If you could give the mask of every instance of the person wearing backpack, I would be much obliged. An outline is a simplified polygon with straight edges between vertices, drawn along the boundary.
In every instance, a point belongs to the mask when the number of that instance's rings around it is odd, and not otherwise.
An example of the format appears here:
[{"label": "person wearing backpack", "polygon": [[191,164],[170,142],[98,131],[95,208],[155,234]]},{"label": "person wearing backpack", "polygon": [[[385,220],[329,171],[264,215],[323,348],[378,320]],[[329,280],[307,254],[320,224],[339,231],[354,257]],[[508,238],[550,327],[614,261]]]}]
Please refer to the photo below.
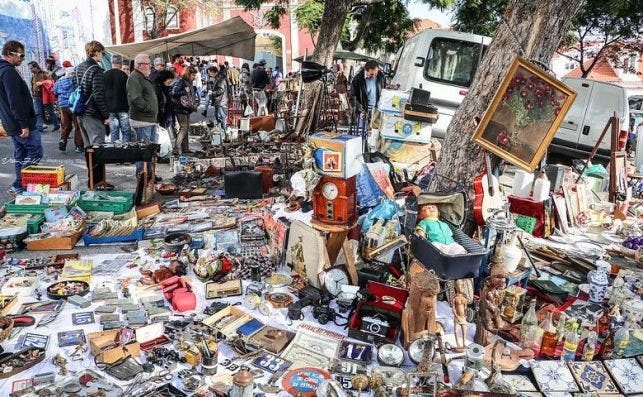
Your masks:
[{"label": "person wearing backpack", "polygon": [[[99,41],[90,41],[85,46],[85,51],[88,58],[82,63],[77,66],[74,75],[75,90],[70,98],[72,111],[76,114],[81,131],[83,142],[85,148],[105,143],[106,128],[109,124],[109,116],[105,96],[105,90],[104,71],[100,65],[105,48]],[[99,185],[96,190],[114,190],[113,186],[103,182],[100,173],[93,173],[95,179],[94,186]],[[80,88],[80,94],[76,88]]]},{"label": "person wearing backpack", "polygon": [[84,46],[88,59],[76,67],[74,79],[75,87],[79,85],[82,90],[85,101],[85,108],[78,116],[80,126],[84,144],[86,148],[96,144],[102,144],[105,140],[105,126],[109,124],[109,113],[107,107],[105,95],[105,90],[104,71],[99,63],[103,57],[104,47],[99,41],[91,41]]},{"label": "person wearing backpack", "polygon": [[58,147],[61,152],[66,152],[67,142],[72,130],[74,126],[74,141],[76,148],[82,148],[83,144],[82,137],[74,117],[69,107],[69,98],[72,91],[74,70],[70,61],[64,61],[63,66],[65,71],[64,75],[55,82],[54,87],[54,94],[57,96],[60,109],[61,129],[61,133]]},{"label": "person wearing backpack", "polygon": [[43,154],[40,131],[36,127],[36,115],[31,94],[28,86],[16,69],[25,60],[25,48],[23,44],[14,40],[9,40],[2,46],[2,59],[0,59],[0,121],[13,143],[14,149],[15,170],[16,178],[8,193],[16,195],[24,191],[21,180],[21,171],[28,166],[39,163]]}]

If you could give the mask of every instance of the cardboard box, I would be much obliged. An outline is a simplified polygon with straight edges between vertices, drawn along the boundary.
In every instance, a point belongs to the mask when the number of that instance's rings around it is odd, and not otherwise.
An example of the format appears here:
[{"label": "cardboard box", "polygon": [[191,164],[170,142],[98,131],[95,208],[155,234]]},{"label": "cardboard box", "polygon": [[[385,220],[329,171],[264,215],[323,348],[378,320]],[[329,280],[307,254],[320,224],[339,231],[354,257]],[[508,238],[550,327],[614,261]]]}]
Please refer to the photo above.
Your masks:
[{"label": "cardboard box", "polygon": [[330,132],[319,132],[309,136],[308,143],[313,149],[313,156],[315,163],[316,171],[322,175],[347,179],[360,173],[362,169],[362,139],[358,136],[342,134]]},{"label": "cardboard box", "polygon": [[107,331],[90,333],[88,336],[91,354],[96,357],[97,362],[107,364],[111,364],[129,355],[135,358],[140,355],[140,344],[135,341],[122,345],[117,345],[117,337],[120,329],[114,329]]},{"label": "cardboard box", "polygon": [[[31,240],[26,243],[27,250],[32,251],[64,250],[69,250],[73,249],[83,234],[84,228],[77,232],[69,236],[59,237],[53,237],[36,240]],[[89,282],[91,276],[91,272],[87,277],[87,279],[81,278],[76,279]]]},{"label": "cardboard box", "polygon": [[407,142],[412,142],[428,144],[431,140],[432,128],[430,123],[405,120],[402,116],[390,113],[383,113],[380,131],[381,138],[390,139]]},{"label": "cardboard box", "polygon": [[147,204],[145,205],[137,206],[136,208],[136,212],[137,216],[139,219],[158,214],[162,211],[158,202],[154,203]]},{"label": "cardboard box", "polygon": [[409,97],[409,93],[405,91],[396,90],[382,89],[380,96],[380,100],[378,104],[378,109],[383,112],[394,113],[401,114],[404,108],[404,104],[408,101]]}]

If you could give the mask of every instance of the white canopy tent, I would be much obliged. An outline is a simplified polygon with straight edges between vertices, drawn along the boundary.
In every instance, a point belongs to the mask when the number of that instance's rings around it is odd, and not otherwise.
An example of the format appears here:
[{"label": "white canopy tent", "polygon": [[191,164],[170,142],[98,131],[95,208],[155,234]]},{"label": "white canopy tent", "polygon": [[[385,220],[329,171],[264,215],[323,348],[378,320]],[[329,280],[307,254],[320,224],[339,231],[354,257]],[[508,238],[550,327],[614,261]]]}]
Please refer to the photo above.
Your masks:
[{"label": "white canopy tent", "polygon": [[244,59],[254,59],[256,34],[253,28],[238,16],[221,23],[183,33],[146,41],[107,47],[106,50],[111,53],[120,54],[126,58],[133,59],[138,53],[145,53],[152,56],[166,52],[173,54],[179,53],[184,55],[195,56],[220,55],[236,57]]}]

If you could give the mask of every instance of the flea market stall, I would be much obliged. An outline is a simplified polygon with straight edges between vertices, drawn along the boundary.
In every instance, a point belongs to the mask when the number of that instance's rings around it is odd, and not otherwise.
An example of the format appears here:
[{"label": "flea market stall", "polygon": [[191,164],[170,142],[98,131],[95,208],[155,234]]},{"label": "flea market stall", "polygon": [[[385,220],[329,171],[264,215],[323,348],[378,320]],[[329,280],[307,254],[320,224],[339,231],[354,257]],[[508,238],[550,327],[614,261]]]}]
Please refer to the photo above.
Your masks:
[{"label": "flea market stall", "polygon": [[[552,132],[575,96],[562,83],[533,71],[519,61],[507,77],[518,96],[554,95],[537,114],[515,110],[505,86],[485,115],[474,138],[489,164],[474,181],[455,181],[435,173],[441,145],[430,134],[438,112],[426,92],[385,90],[366,134],[318,131],[300,139],[243,124],[226,134],[205,123],[192,127],[203,147],[197,155],[172,158],[170,180],[157,185],[154,199],[138,206],[133,193],[79,190],[60,167],[37,167],[23,171],[26,192],[5,205],[0,227],[2,297],[0,301],[0,396],[149,396],[461,396],[465,395],[512,396],[639,395],[643,393],[641,271],[641,202],[629,198],[626,162],[615,146],[612,167],[593,165],[586,169],[557,165],[539,166]],[[112,50],[129,55],[155,49],[119,46]],[[177,41],[153,44],[173,50],[187,44]],[[618,119],[610,119],[606,130],[618,134]],[[509,164],[500,181],[495,170],[504,163]]]}]

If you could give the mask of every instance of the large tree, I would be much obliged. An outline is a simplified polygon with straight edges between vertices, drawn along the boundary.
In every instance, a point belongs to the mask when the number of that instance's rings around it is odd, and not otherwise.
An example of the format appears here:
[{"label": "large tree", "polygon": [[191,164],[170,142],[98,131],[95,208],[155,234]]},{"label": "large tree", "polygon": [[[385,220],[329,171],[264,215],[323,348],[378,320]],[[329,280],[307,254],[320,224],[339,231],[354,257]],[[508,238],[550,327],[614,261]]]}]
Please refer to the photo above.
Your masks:
[{"label": "large tree", "polygon": [[528,59],[548,64],[553,54],[559,46],[561,40],[568,30],[568,23],[578,10],[583,0],[544,0],[536,2],[527,2],[516,0],[509,0],[503,16],[506,22],[499,25],[488,49],[480,64],[468,93],[456,111],[448,128],[436,172],[470,186],[474,178],[483,168],[483,159],[480,148],[470,140],[477,127],[476,118],[482,117],[516,56],[521,55]]},{"label": "large tree", "polygon": [[[643,45],[640,40],[641,32],[643,25],[643,11],[640,0],[614,0],[610,1],[594,0],[587,0],[573,20],[571,31],[559,52],[562,56],[578,62],[583,77],[587,77],[599,61],[609,61],[616,66],[620,67],[620,55],[628,51],[641,52]],[[598,45],[588,43],[590,40]]]}]

